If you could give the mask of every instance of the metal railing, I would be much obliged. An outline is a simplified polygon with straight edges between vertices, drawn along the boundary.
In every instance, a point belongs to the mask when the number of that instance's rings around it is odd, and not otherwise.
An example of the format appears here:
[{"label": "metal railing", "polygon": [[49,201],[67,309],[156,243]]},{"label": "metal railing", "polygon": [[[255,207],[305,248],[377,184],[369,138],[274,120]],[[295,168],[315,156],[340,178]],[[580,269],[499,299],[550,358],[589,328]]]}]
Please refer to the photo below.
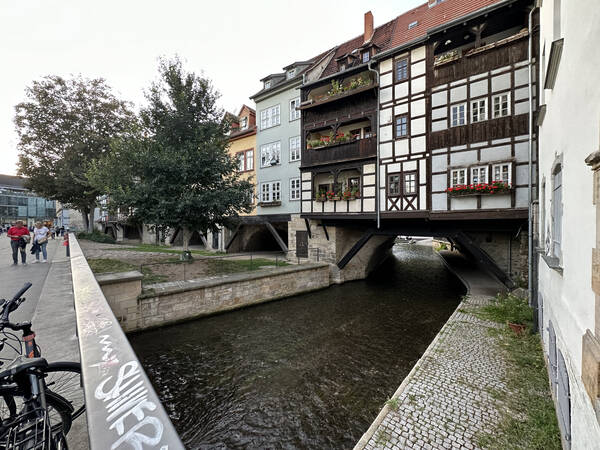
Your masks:
[{"label": "metal railing", "polygon": [[122,329],[114,315],[85,258],[75,236],[71,234],[68,239],[71,252],[71,267],[84,390],[90,447],[94,450],[107,449],[184,449],[179,437]]}]

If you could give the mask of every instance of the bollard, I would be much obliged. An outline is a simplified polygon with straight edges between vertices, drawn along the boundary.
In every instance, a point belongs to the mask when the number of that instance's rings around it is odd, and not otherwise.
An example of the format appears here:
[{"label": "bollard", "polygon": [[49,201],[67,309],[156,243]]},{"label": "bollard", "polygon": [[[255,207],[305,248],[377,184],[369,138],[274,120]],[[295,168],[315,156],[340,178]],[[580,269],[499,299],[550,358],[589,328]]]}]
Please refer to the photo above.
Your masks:
[{"label": "bollard", "polygon": [[63,244],[66,248],[66,257],[70,257],[70,249],[68,232],[65,232],[64,236],[64,240]]}]

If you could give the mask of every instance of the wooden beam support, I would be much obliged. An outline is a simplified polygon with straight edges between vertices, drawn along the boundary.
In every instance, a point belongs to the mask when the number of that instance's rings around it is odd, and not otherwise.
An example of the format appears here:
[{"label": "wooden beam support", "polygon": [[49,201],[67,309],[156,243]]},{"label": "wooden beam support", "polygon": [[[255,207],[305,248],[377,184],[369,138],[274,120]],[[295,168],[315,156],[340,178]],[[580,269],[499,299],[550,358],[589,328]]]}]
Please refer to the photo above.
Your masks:
[{"label": "wooden beam support", "polygon": [[374,234],[372,230],[367,230],[355,244],[337,264],[339,269],[343,269],[351,260],[362,248],[369,240]]},{"label": "wooden beam support", "polygon": [[229,239],[225,246],[225,250],[228,250],[231,245],[237,236],[239,231],[242,226],[242,224],[238,224],[233,233]]},{"label": "wooden beam support", "polygon": [[311,228],[310,227],[310,223],[309,219],[305,219],[307,218],[304,219],[306,228],[308,235],[309,238],[312,238]]},{"label": "wooden beam support", "polygon": [[325,224],[321,223],[320,226],[322,226],[323,229],[326,237],[327,241],[329,241],[329,235]]},{"label": "wooden beam support", "polygon": [[288,248],[279,235],[273,226],[270,222],[265,222],[265,225],[267,228],[271,233],[275,239],[282,250],[283,251],[287,253],[288,252]]}]

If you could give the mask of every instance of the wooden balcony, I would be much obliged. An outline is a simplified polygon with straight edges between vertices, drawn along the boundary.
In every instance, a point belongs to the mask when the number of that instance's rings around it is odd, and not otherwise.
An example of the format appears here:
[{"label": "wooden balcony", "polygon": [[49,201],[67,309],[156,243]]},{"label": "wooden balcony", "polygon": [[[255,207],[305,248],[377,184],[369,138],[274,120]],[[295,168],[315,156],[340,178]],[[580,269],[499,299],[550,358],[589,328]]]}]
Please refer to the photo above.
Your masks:
[{"label": "wooden balcony", "polygon": [[352,142],[332,145],[315,149],[310,149],[304,148],[302,152],[301,167],[306,167],[343,162],[351,160],[368,158],[376,156],[377,148],[377,138],[374,136],[369,138],[357,140]]},{"label": "wooden balcony", "polygon": [[476,74],[510,65],[520,61],[526,60],[528,56],[528,32],[525,30],[514,35],[481,47],[471,49],[460,55],[455,56],[449,55],[447,59],[433,63],[433,74],[431,78],[433,87],[439,85],[465,78],[471,75]]}]

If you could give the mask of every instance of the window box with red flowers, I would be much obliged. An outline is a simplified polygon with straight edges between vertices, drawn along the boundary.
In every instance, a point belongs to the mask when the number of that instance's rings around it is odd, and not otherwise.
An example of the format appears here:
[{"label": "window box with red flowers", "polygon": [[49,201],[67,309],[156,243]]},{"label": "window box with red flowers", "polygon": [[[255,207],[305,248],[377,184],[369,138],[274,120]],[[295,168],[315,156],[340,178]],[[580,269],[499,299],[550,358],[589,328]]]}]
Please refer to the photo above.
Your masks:
[{"label": "window box with red flowers", "polygon": [[495,181],[491,183],[485,183],[465,185],[457,185],[446,189],[447,194],[453,197],[481,195],[496,195],[507,194],[511,192],[512,188],[510,184],[503,181]]}]

